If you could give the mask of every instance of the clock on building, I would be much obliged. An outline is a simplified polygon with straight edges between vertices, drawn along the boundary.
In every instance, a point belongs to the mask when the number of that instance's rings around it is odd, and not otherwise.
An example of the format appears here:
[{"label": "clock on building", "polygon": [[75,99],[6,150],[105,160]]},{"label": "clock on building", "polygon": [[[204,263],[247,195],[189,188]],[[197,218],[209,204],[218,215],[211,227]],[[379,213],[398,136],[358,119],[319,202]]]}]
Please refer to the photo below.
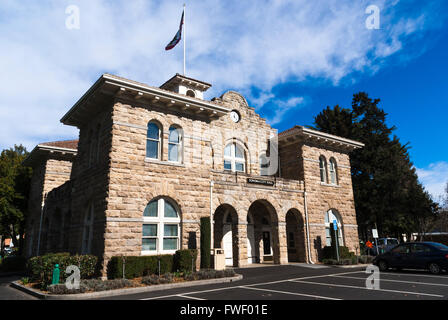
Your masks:
[{"label": "clock on building", "polygon": [[237,111],[233,110],[232,112],[231,110],[230,116],[231,120],[236,123],[240,121],[240,115]]}]

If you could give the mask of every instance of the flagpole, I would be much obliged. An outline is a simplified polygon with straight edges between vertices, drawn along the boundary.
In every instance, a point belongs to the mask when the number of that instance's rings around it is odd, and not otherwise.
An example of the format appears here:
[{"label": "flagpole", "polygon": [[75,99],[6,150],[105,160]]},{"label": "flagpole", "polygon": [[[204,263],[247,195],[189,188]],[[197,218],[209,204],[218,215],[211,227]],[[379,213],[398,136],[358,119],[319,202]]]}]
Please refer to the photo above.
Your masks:
[{"label": "flagpole", "polygon": [[183,25],[184,31],[184,47],[183,45],[184,53],[183,70],[183,75],[186,76],[186,13],[185,15],[186,8],[186,4],[184,4],[184,27]]}]

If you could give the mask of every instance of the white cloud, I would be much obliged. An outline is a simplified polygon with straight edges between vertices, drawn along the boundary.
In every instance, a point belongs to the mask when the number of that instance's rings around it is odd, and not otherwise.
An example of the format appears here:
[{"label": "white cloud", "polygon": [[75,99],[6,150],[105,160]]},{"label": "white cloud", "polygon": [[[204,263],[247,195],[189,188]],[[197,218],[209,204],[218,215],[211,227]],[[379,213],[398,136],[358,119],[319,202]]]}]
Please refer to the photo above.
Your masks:
[{"label": "white cloud", "polygon": [[[161,84],[175,73],[182,71],[182,45],[166,53],[164,48],[178,30],[183,1],[161,1],[53,0],[31,1],[2,0],[0,16],[0,45],[5,49],[0,51],[0,148],[8,147],[16,143],[24,143],[29,150],[40,141],[70,138],[77,135],[77,130],[60,125],[59,120],[96,79],[105,71],[153,85]],[[292,80],[323,79],[337,84],[355,72],[373,73],[380,69],[390,56],[404,49],[408,40],[431,26],[425,7],[417,8],[418,16],[400,17],[396,10],[397,1],[377,0],[376,5],[381,8],[381,30],[366,30],[365,25],[367,1],[337,0],[319,1],[299,0],[241,1],[231,0],[225,1],[217,0],[193,1],[187,4],[187,75],[212,83],[211,96],[219,96],[224,90],[235,89],[249,96],[252,86],[266,93],[255,100],[257,110],[275,97],[270,92],[275,85]],[[73,4],[80,8],[80,30],[65,29],[66,7]],[[297,101],[295,106],[279,103],[277,114],[270,119],[272,124],[278,123],[284,114],[304,101]]]},{"label": "white cloud", "polygon": [[445,192],[445,188],[448,182],[448,162],[441,161],[439,162],[431,164],[425,168],[417,168],[416,171],[420,181],[424,186],[427,191],[433,196],[433,199],[437,200],[441,199]]}]

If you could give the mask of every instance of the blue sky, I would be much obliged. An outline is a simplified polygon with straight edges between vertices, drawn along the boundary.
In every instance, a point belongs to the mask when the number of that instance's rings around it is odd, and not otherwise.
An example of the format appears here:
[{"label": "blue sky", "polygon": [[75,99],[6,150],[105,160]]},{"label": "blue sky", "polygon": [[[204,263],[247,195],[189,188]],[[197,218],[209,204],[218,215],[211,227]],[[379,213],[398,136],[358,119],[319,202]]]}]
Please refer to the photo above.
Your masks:
[{"label": "blue sky", "polygon": [[[448,117],[447,51],[448,47],[448,3],[444,0],[331,0],[323,1],[289,0],[253,1],[187,0],[187,75],[214,84],[206,98],[217,96],[230,89],[241,92],[252,106],[272,125],[281,131],[296,124],[311,125],[314,116],[327,106],[349,107],[353,93],[364,90],[373,98],[381,98],[381,107],[388,113],[389,124],[397,126],[395,133],[402,142],[409,142],[411,158],[424,185],[437,199],[448,179],[448,146],[445,122]],[[21,143],[31,150],[38,142],[76,138],[78,130],[61,125],[59,120],[102,73],[108,72],[157,86],[177,72],[182,73],[182,45],[166,53],[163,49],[176,33],[184,1],[156,1],[134,0],[130,1],[84,0],[0,0],[0,148],[6,148]],[[368,5],[376,5],[380,10],[380,30],[368,30],[365,25]],[[80,13],[80,29],[66,29],[66,7],[76,4]]]}]

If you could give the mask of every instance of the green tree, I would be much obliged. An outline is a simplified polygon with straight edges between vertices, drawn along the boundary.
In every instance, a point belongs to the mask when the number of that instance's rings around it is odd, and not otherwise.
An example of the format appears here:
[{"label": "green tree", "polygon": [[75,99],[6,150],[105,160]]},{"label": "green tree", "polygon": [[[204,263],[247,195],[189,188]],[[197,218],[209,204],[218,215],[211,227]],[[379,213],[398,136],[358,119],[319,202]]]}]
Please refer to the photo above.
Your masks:
[{"label": "green tree", "polygon": [[25,230],[25,221],[27,213],[28,199],[32,169],[22,165],[23,160],[29,155],[25,147],[16,145],[12,148],[3,150],[0,156],[0,235],[2,235],[2,239],[7,238],[11,238],[15,247],[19,247],[19,254],[23,246],[23,242]]},{"label": "green tree", "polygon": [[399,237],[403,234],[409,234],[424,229],[428,222],[435,213],[436,206],[419,182],[414,168],[409,156],[409,144],[403,145],[396,136],[391,137],[395,127],[386,125],[387,114],[378,106],[380,99],[370,99],[366,93],[360,92],[353,96],[351,109],[347,109],[336,106],[332,109],[328,107],[315,117],[314,128],[321,131],[359,141],[365,144],[364,148],[353,151],[350,155],[351,169],[357,218],[361,236],[365,241],[368,237],[368,231],[376,225],[380,234]]}]

